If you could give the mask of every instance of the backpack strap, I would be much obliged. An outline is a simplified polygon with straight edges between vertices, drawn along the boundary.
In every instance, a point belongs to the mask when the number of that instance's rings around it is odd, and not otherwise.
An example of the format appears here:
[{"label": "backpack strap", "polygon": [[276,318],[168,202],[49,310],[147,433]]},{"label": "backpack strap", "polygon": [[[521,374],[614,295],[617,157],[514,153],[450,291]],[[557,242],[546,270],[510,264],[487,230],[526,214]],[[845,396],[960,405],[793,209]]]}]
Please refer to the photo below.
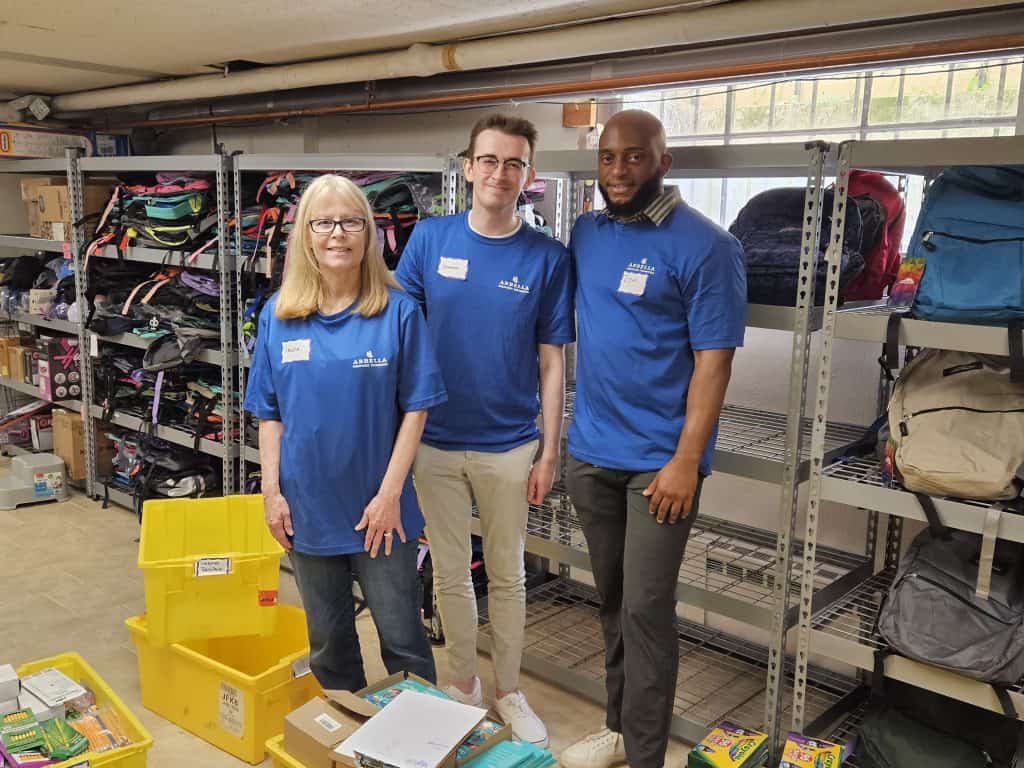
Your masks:
[{"label": "backpack strap", "polygon": [[1024,321],[1015,318],[1008,325],[1008,345],[1010,360],[1010,379],[1012,383],[1024,384]]},{"label": "backpack strap", "polygon": [[951,536],[949,529],[943,525],[937,511],[933,498],[923,493],[915,492],[914,495],[922,508],[926,516],[931,536],[935,538],[948,540]]},{"label": "backpack strap", "polygon": [[993,690],[1003,710],[1003,714],[1014,720],[1019,719],[1019,714],[1006,686],[992,685]]},{"label": "backpack strap", "polygon": [[997,503],[988,508],[982,535],[982,542],[978,566],[978,576],[976,588],[976,594],[979,598],[987,600],[990,596],[992,574],[995,558],[995,551],[999,525],[1002,513],[1002,507]]},{"label": "backpack strap", "polygon": [[891,382],[895,380],[894,371],[900,369],[899,348],[899,334],[900,326],[903,316],[902,312],[894,312],[889,315],[887,322],[886,339],[882,357],[878,360],[886,375],[887,379]]}]

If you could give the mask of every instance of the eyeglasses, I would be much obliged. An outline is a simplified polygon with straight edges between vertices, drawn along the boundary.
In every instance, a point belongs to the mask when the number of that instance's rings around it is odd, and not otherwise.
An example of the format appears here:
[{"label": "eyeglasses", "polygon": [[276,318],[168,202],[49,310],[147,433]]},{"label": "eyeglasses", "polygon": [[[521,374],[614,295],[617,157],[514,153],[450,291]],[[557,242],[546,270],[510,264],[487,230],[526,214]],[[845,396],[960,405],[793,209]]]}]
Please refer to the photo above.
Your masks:
[{"label": "eyeglasses", "polygon": [[359,217],[352,217],[338,220],[327,218],[315,219],[309,220],[309,225],[312,232],[319,235],[329,235],[333,233],[336,227],[340,227],[345,233],[358,233],[364,231],[367,225],[366,219]]},{"label": "eyeglasses", "polygon": [[525,160],[514,158],[500,162],[496,156],[492,155],[482,155],[474,157],[474,160],[480,168],[489,174],[496,173],[500,164],[510,174],[521,174],[530,164]]}]

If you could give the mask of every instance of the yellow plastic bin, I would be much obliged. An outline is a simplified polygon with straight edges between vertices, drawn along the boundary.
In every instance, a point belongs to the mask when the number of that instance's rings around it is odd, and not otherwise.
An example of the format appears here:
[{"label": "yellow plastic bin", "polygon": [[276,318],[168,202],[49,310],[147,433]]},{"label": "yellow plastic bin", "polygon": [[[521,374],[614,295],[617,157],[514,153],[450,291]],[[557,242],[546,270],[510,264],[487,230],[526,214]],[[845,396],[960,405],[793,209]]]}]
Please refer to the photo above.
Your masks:
[{"label": "yellow plastic bin", "polygon": [[150,642],[156,646],[196,639],[250,635],[269,636],[274,630],[273,621],[278,589],[280,561],[284,551],[270,534],[265,523],[262,497],[258,495],[238,495],[220,498],[151,500],[145,503],[137,564],[143,573]]},{"label": "yellow plastic bin", "polygon": [[116,712],[133,743],[120,748],[99,753],[87,752],[60,763],[53,764],[50,768],[68,768],[72,766],[87,765],[93,768],[100,766],[107,768],[146,768],[146,753],[153,743],[150,735],[131,711],[93,669],[77,653],[67,653],[61,655],[24,664],[17,669],[18,677],[25,677],[47,668],[55,668],[94,693],[98,705],[108,705]]},{"label": "yellow plastic bin", "polygon": [[278,735],[266,741],[266,750],[271,755],[273,768],[307,768],[302,764],[285,751],[283,745],[283,735]]},{"label": "yellow plastic bin", "polygon": [[308,669],[308,639],[304,612],[299,608],[284,605],[266,610],[276,613],[274,634],[269,637],[250,636],[196,640],[164,646],[151,644],[145,615],[126,620],[136,646],[143,706],[240,759],[256,765],[264,759],[266,739],[282,732],[286,715],[320,693],[320,687]]}]

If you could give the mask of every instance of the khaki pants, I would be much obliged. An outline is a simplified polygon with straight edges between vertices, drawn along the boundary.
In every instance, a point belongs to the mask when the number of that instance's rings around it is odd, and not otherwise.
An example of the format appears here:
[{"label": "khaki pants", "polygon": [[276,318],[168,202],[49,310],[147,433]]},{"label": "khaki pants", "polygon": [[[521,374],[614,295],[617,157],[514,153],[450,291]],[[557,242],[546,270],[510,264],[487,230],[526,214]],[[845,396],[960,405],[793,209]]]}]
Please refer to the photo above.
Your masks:
[{"label": "khaki pants", "polygon": [[477,606],[470,573],[471,553],[471,506],[474,498],[479,508],[488,586],[488,608],[493,644],[492,652],[497,688],[507,692],[518,688],[525,622],[525,576],[524,561],[525,531],[528,512],[527,491],[528,477],[539,443],[535,440],[506,452],[447,451],[420,444],[414,466],[414,481],[427,528],[434,573],[434,582],[449,652],[450,671],[454,680],[467,680],[477,675]]}]

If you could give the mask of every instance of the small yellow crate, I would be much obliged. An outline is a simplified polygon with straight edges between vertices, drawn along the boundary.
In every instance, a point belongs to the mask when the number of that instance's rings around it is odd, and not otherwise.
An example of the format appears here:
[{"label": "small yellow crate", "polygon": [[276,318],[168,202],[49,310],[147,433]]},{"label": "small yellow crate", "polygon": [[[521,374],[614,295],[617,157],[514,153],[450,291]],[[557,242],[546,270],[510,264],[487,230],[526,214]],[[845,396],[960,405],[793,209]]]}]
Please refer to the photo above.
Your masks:
[{"label": "small yellow crate", "polygon": [[284,605],[266,610],[276,613],[274,633],[269,637],[251,636],[197,640],[156,647],[150,641],[145,615],[125,621],[136,645],[143,706],[240,759],[256,765],[265,758],[265,742],[272,735],[282,732],[286,715],[320,693],[320,688],[308,666],[308,639],[304,612],[299,608]]},{"label": "small yellow crate", "polygon": [[17,669],[18,677],[26,677],[47,668],[55,668],[93,692],[98,705],[107,705],[116,712],[133,743],[123,747],[100,753],[94,752],[84,753],[64,762],[53,764],[50,768],[68,768],[82,764],[95,768],[99,766],[106,768],[146,768],[146,753],[153,743],[150,735],[131,711],[93,669],[77,653],[66,653],[61,655],[24,664]]},{"label": "small yellow crate", "polygon": [[285,751],[283,744],[283,735],[278,735],[266,741],[266,750],[272,756],[272,768],[307,768],[302,764]]},{"label": "small yellow crate", "polygon": [[238,495],[219,498],[150,500],[145,503],[137,566],[143,571],[150,642],[156,646],[195,639],[249,635],[269,636],[272,632],[274,612],[267,609],[277,604],[280,560],[283,550],[271,535],[265,523],[262,497],[258,495]]}]

